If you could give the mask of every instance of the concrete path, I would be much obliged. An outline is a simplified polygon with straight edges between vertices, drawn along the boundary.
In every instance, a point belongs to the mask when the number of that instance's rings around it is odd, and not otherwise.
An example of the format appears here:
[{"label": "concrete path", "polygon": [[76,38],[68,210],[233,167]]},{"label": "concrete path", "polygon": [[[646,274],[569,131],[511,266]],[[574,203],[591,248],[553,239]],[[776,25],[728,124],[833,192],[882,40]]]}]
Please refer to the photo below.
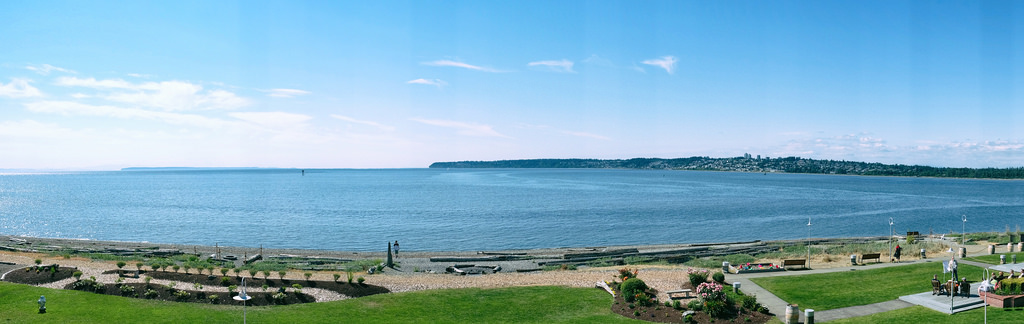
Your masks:
[{"label": "concrete path", "polygon": [[[851,271],[866,270],[919,263],[934,262],[942,262],[949,259],[946,255],[926,259],[922,259],[897,263],[881,263],[844,267],[821,269],[742,274],[736,274],[728,277],[729,282],[739,282],[741,286],[740,290],[747,294],[755,295],[758,301],[785,323],[785,313],[788,303],[780,298],[754,283],[749,279],[765,277],[788,276]],[[855,306],[815,312],[815,322],[823,322],[846,318],[862,316],[905,308],[914,305],[905,301],[896,299],[894,300],[866,305]],[[979,255],[988,247],[980,246],[968,246],[968,256]],[[992,265],[959,259],[960,263],[986,268]],[[800,322],[805,323],[804,309],[800,309]]]}]

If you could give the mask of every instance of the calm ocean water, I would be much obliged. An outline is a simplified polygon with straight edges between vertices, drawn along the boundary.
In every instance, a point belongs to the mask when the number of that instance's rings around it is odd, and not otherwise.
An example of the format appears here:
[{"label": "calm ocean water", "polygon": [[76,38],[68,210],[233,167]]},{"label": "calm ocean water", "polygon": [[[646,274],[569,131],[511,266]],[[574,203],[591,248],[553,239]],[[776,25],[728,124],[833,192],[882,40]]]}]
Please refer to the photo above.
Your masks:
[{"label": "calm ocean water", "polygon": [[405,250],[490,250],[499,249],[791,239],[805,238],[811,217],[811,237],[881,236],[889,234],[889,217],[894,218],[896,231],[945,232],[962,230],[961,215],[967,215],[966,231],[1002,231],[1024,223],[1024,181],[941,179],[679,171],[567,169],[395,169],[389,170],[307,170],[303,177],[298,170],[166,171],[135,171],[0,175],[0,233],[12,235],[255,247],[329,249],[359,251],[381,250],[388,240],[399,240]]}]

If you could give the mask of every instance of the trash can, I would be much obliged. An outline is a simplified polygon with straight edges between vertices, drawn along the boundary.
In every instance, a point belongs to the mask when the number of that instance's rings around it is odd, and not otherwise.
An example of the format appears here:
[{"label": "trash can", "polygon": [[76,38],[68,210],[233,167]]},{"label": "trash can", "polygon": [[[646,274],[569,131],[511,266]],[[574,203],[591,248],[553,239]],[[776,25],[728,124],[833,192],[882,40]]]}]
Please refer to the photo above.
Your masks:
[{"label": "trash can", "polygon": [[1006,256],[1007,255],[1004,254],[1000,255],[1000,264],[1006,264]]},{"label": "trash can", "polygon": [[993,244],[989,244],[988,247],[988,254],[990,254],[990,255],[995,253],[995,245]]},{"label": "trash can", "polygon": [[806,309],[804,313],[805,313],[805,324],[813,324],[814,322],[814,310],[812,309]]},{"label": "trash can", "polygon": [[857,256],[855,254],[851,254],[850,257],[851,265],[857,265]]},{"label": "trash can", "polygon": [[799,324],[799,309],[797,304],[791,304],[786,306],[785,316],[786,324]]},{"label": "trash can", "polygon": [[733,282],[733,287],[734,293],[739,294],[739,291],[741,287],[741,283],[739,282]]},{"label": "trash can", "polygon": [[723,261],[722,264],[722,269],[724,273],[729,273],[730,263],[727,261]]},{"label": "trash can", "polygon": [[925,259],[926,257],[926,249],[922,248],[920,251],[920,255],[922,259]]}]

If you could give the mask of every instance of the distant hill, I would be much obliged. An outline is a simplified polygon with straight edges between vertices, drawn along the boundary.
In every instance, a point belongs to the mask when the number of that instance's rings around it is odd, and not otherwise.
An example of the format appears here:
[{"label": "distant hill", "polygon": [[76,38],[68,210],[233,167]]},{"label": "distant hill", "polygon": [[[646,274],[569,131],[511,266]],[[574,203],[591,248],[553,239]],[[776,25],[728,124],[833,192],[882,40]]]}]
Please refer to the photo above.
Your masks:
[{"label": "distant hill", "polygon": [[890,164],[844,161],[806,159],[797,157],[775,158],[746,157],[726,158],[696,157],[669,159],[655,158],[637,158],[622,160],[580,159],[542,159],[483,161],[437,162],[430,165],[429,168],[593,168],[616,169],[656,169],[755,172],[828,174],[923,177],[972,178],[999,179],[1024,179],[1024,167],[1010,168],[953,168],[912,165]]}]

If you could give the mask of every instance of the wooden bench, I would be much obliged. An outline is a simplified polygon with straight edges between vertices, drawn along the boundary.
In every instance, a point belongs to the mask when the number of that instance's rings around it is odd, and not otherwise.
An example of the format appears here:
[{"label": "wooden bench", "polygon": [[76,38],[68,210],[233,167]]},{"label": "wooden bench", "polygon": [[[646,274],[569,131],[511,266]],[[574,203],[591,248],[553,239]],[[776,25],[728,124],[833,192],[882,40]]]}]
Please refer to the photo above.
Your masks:
[{"label": "wooden bench", "polygon": [[798,265],[804,267],[802,268],[807,268],[807,264],[805,259],[790,259],[788,260],[784,260],[783,263],[783,268],[787,268],[789,266],[796,266]]},{"label": "wooden bench", "polygon": [[[668,298],[672,299],[693,298],[694,296],[691,295],[692,289],[681,289],[679,290],[667,291],[666,294],[670,297]],[[677,294],[683,294],[685,295],[681,297],[675,296],[672,296]]]},{"label": "wooden bench", "polygon": [[864,262],[868,259],[874,259],[877,261],[875,262],[880,262],[880,253],[870,253],[868,254],[862,254],[861,259],[861,263],[866,263]]}]

